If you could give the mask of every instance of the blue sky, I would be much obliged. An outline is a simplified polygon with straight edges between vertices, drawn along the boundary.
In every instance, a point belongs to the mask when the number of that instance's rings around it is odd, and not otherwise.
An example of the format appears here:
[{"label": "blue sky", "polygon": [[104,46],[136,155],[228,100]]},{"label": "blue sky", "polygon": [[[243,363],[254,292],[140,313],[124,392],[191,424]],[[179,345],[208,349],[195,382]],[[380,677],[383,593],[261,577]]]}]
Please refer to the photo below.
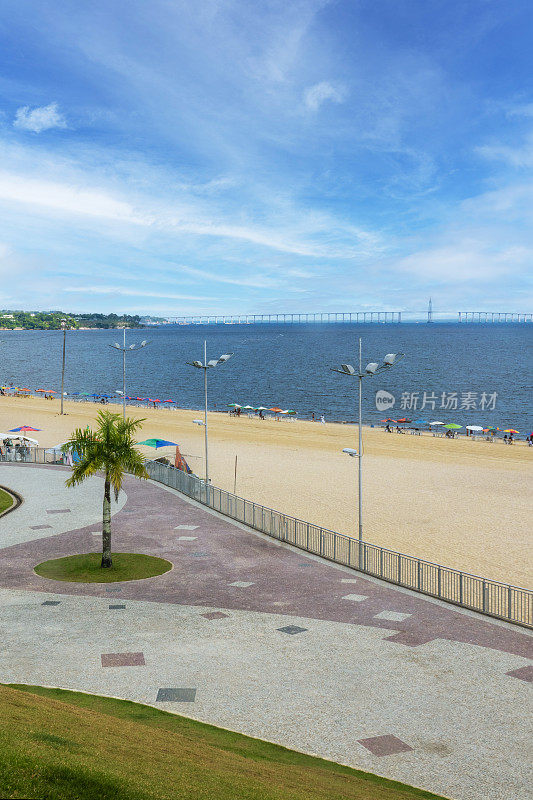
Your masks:
[{"label": "blue sky", "polygon": [[179,0],[102,0],[69,4],[0,0],[0,98],[0,307],[129,312],[165,315],[191,313],[424,309],[431,294],[436,310],[482,309],[525,312],[532,310],[533,108],[532,4],[523,0],[335,0],[203,0],[199,3]]}]

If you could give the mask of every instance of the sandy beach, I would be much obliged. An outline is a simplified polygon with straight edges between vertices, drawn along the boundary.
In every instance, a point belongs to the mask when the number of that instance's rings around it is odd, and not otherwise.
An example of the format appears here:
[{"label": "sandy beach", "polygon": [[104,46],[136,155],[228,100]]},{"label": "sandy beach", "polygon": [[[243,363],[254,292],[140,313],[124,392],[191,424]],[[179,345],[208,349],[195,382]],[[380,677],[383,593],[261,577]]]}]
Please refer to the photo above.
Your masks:
[{"label": "sandy beach", "polygon": [[[533,450],[520,442],[509,448],[501,443],[392,434],[367,426],[364,433],[364,540],[489,578],[531,588],[533,582],[531,566],[531,486]],[[342,453],[343,447],[356,447],[357,426],[296,421],[261,420],[213,412],[209,414],[210,472],[212,483],[233,492],[235,455],[238,459],[236,491],[238,495],[351,536],[356,530],[357,462]],[[33,435],[44,448],[64,441],[75,427],[90,424],[103,405],[65,401],[65,416],[59,416],[59,400],[0,397],[0,432],[25,424],[43,429]],[[139,439],[158,437],[178,442],[194,473],[203,474],[203,428],[191,422],[201,415],[199,411],[162,409],[150,410],[130,407],[127,415],[146,419]],[[173,448],[158,449],[157,456],[173,457]],[[141,447],[147,457],[155,457],[156,450]],[[121,412],[121,406],[109,405],[107,409]]]}]

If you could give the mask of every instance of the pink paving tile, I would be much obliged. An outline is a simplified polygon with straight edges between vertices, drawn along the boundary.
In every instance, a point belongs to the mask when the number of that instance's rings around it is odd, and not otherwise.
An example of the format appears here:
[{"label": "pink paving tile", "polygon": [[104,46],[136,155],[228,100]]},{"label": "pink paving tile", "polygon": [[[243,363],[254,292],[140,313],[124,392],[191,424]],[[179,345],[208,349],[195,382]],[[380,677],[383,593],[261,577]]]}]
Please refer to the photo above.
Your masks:
[{"label": "pink paving tile", "polygon": [[213,611],[215,612],[209,612],[201,614],[205,619],[212,620],[219,619],[228,617],[229,615],[223,613],[218,611]]},{"label": "pink paving tile", "polygon": [[412,751],[414,749],[394,735],[389,734],[380,736],[358,740],[359,743],[367,749],[374,755],[379,756],[384,756],[391,755],[402,752]]},{"label": "pink paving tile", "polygon": [[507,672],[506,675],[521,679],[522,680],[528,682],[533,682],[533,665],[526,665],[526,666]]},{"label": "pink paving tile", "polygon": [[146,665],[143,652],[137,652],[131,653],[117,653],[101,654],[101,659],[102,667],[142,666]]}]

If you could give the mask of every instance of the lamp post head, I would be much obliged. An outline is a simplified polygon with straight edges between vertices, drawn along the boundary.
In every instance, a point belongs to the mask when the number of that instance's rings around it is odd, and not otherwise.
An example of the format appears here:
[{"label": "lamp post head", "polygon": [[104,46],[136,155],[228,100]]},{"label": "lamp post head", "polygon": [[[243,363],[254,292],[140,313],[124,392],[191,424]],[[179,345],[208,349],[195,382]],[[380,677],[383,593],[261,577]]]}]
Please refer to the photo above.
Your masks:
[{"label": "lamp post head", "polygon": [[378,369],[380,365],[376,362],[371,362],[366,366],[365,370],[368,375],[374,375]]},{"label": "lamp post head", "polygon": [[228,353],[221,355],[218,360],[218,363],[223,363],[227,361],[232,357],[234,353]]},{"label": "lamp post head", "polygon": [[343,448],[342,452],[350,456],[351,457],[357,457],[358,455],[358,451],[352,448]]},{"label": "lamp post head", "polygon": [[201,361],[196,360],[192,362],[186,362],[193,366],[197,368],[203,368],[204,366]]},{"label": "lamp post head", "polygon": [[389,367],[393,365],[397,361],[404,357],[404,353],[390,353],[385,356],[383,362],[384,366]]}]

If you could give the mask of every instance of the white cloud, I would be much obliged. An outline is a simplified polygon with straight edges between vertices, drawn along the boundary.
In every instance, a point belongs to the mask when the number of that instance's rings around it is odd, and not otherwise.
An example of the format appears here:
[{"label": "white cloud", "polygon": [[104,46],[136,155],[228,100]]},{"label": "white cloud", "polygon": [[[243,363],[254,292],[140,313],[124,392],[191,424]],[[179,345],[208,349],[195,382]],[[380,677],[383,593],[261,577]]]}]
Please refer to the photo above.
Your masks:
[{"label": "white cloud", "polygon": [[18,128],[38,133],[53,128],[66,128],[66,121],[63,115],[59,111],[57,103],[52,103],[46,106],[38,107],[32,109],[28,106],[20,107],[17,111],[13,125]]},{"label": "white cloud", "polygon": [[142,289],[137,290],[133,289],[126,289],[121,286],[102,286],[90,285],[88,286],[74,286],[64,287],[63,291],[67,293],[82,293],[88,295],[94,294],[103,295],[112,295],[134,297],[138,297],[157,298],[161,300],[173,299],[199,301],[208,301],[212,298],[201,296],[193,296],[182,294],[169,293],[166,290],[162,292],[153,292]]},{"label": "white cloud", "polygon": [[219,273],[209,271],[180,265],[179,268],[181,272],[203,280],[212,281],[234,285],[255,288],[266,288],[279,285],[279,281],[267,277],[263,278],[232,277]]},{"label": "white cloud", "polygon": [[307,108],[312,111],[317,111],[324,102],[328,100],[337,103],[342,103],[345,99],[347,93],[345,88],[341,86],[337,87],[327,81],[322,81],[307,89],[304,94],[304,101]]}]

